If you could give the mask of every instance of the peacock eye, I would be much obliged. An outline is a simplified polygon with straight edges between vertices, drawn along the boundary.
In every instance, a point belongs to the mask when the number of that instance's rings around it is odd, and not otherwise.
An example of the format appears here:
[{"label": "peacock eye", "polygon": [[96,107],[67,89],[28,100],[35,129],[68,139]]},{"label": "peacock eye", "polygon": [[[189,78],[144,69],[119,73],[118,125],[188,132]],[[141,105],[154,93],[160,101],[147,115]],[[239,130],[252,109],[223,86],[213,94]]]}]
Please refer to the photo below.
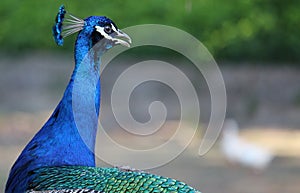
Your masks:
[{"label": "peacock eye", "polygon": [[108,34],[112,33],[112,29],[111,26],[107,25],[105,26],[104,27],[104,31]]}]

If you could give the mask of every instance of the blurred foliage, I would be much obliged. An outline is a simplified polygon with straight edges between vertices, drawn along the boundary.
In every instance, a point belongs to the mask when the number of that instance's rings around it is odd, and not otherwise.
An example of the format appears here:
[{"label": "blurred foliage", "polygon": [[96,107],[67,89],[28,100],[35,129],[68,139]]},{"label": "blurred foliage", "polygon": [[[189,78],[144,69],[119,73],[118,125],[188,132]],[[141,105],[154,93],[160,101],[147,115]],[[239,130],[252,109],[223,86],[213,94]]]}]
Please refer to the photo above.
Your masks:
[{"label": "blurred foliage", "polygon": [[[165,1],[161,0],[141,1],[133,0],[129,1],[119,0],[104,0],[66,1],[6,0],[0,1],[0,19],[1,23],[0,34],[0,49],[5,52],[12,53],[35,49],[42,49],[47,50],[57,48],[52,38],[51,28],[54,22],[54,19],[60,4],[65,4],[67,10],[76,16],[84,18],[90,15],[106,15],[115,21],[119,26],[119,28],[140,24],[153,23],[169,25],[177,27],[190,33],[200,40],[211,52],[217,59],[221,60],[248,61],[246,60],[275,62],[286,61],[296,63],[300,61],[300,0],[289,0],[285,1],[279,0],[171,0]],[[74,37],[67,38],[63,49],[68,50],[72,50]]]}]

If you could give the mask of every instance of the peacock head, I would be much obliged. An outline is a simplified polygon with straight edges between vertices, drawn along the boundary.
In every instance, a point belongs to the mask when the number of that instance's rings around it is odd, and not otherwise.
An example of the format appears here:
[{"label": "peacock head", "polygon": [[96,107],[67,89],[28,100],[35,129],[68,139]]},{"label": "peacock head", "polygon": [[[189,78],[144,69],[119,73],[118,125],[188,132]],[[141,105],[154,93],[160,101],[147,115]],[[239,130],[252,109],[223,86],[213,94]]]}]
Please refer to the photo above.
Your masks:
[{"label": "peacock head", "polygon": [[80,31],[80,34],[86,36],[90,41],[92,46],[101,41],[101,45],[105,45],[105,49],[109,49],[115,45],[121,45],[125,46],[130,47],[131,41],[130,37],[119,29],[117,27],[115,23],[110,19],[104,16],[91,16],[85,19],[81,19],[74,16],[66,12],[66,11],[63,5],[59,7],[59,11],[56,17],[56,21],[53,27],[53,34],[55,41],[58,45],[63,46],[64,38],[70,35]]}]

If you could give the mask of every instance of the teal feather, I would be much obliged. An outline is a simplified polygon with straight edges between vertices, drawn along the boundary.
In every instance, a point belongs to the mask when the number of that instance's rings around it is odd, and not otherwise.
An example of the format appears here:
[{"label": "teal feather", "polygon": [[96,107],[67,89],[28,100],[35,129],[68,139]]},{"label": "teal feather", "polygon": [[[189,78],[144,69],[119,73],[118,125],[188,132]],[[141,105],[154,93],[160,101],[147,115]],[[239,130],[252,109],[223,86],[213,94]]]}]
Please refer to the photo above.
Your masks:
[{"label": "teal feather", "polygon": [[123,170],[119,168],[102,168],[79,166],[66,166],[62,167],[46,167],[35,170],[32,174],[34,177],[28,188],[35,190],[35,192],[44,190],[55,192],[71,190],[75,192],[80,190],[84,191],[110,193],[129,192],[136,193],[143,192],[172,193],[178,192],[179,193],[198,193],[200,192],[182,182],[172,179],[140,171]]}]

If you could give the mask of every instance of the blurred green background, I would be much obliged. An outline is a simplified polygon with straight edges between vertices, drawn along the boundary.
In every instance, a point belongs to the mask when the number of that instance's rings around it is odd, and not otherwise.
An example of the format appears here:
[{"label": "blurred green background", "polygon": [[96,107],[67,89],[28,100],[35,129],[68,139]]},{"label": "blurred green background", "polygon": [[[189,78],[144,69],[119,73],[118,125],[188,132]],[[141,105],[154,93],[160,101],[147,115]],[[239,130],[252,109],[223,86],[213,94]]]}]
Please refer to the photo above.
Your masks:
[{"label": "blurred green background", "polygon": [[[0,50],[10,52],[16,52],[41,49],[46,50],[50,50],[56,48],[51,35],[51,26],[54,21],[54,15],[57,11],[59,5],[64,4],[69,11],[76,16],[83,18],[92,15],[105,15],[113,19],[116,23],[120,23],[119,29],[134,25],[149,23],[165,24],[177,27],[190,33],[200,40],[218,60],[253,61],[270,61],[274,62],[287,61],[293,63],[300,62],[300,0],[289,0],[285,1],[277,0],[232,0],[228,1],[220,0],[170,0],[166,1],[158,0],[144,1],[146,2],[117,0],[111,1],[106,0],[66,1],[45,1],[27,0],[23,1],[13,0],[2,0],[0,3],[0,19],[1,23],[0,34]],[[68,38],[63,49],[72,50],[73,42],[72,38]]]}]

